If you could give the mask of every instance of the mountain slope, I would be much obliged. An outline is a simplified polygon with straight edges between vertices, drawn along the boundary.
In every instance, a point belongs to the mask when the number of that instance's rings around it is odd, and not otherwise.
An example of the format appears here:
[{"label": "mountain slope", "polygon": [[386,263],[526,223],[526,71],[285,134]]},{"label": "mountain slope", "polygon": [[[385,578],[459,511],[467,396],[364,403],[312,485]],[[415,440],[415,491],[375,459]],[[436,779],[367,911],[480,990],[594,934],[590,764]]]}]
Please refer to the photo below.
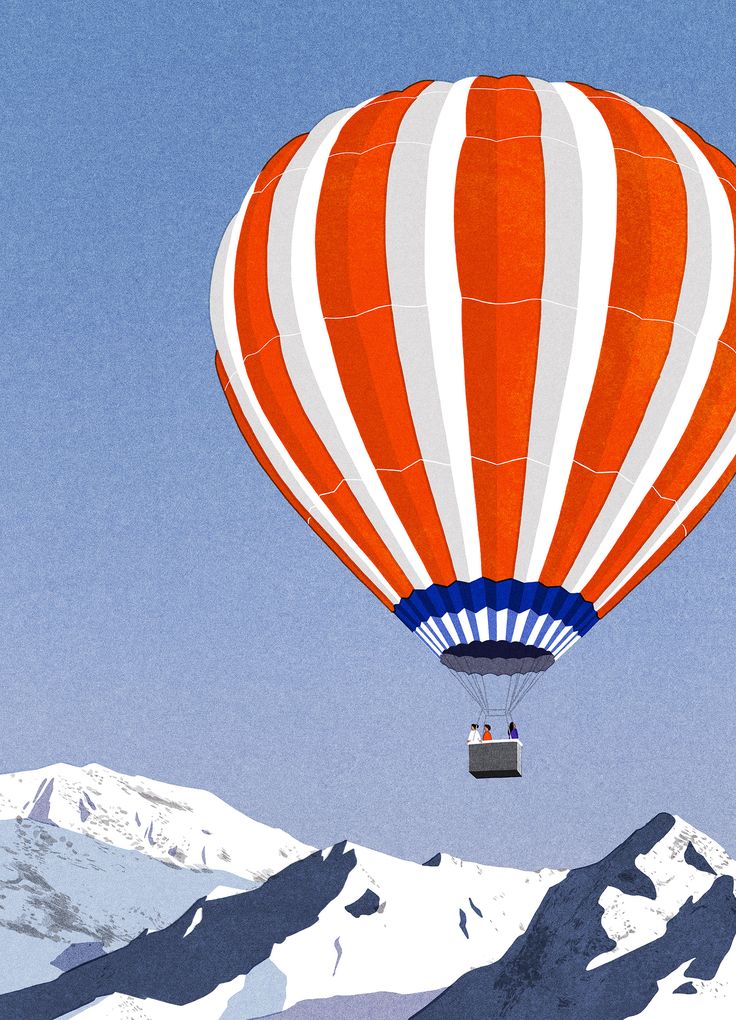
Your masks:
[{"label": "mountain slope", "polygon": [[[59,829],[54,818],[87,826],[89,818],[69,816],[69,803],[88,792],[89,776],[66,775],[60,805],[47,781],[25,808],[31,819],[0,823],[0,866],[13,859],[17,874],[0,894],[0,959],[4,935],[32,939],[34,924],[41,928],[46,946],[56,930],[63,950],[53,959],[68,970],[52,981],[0,994],[0,1020],[44,1020],[87,1013],[91,1020],[240,1020],[279,1015],[295,1020],[402,1020],[409,1018],[521,1017],[525,1020],[732,1020],[736,998],[736,864],[716,843],[673,815],[660,814],[601,861],[572,871],[527,872],[477,865],[439,854],[423,866],[345,842],[304,857],[306,848],[281,832],[263,835],[261,827],[205,795],[208,825],[191,804],[197,793],[104,772],[96,779],[96,830],[131,848],[139,839],[143,793],[165,800],[152,833],[149,815],[143,853]],[[226,842],[233,829],[250,837],[260,864],[280,849],[303,855],[256,887],[242,893],[234,875],[192,870],[201,836],[212,836],[211,849],[232,845],[238,870],[251,874],[246,847]],[[196,880],[204,891],[171,923],[169,910],[183,900]],[[124,924],[138,936],[116,950],[108,929],[120,933]],[[174,833],[185,847],[186,868],[168,851]],[[155,913],[169,924],[136,924]],[[56,873],[63,873],[66,900],[60,896]],[[93,957],[107,934],[106,955]],[[67,873],[78,868],[76,885]]]},{"label": "mountain slope", "polygon": [[[639,1015],[662,992],[658,983],[681,971],[683,986],[689,977],[710,983],[726,960],[736,935],[736,899],[733,892],[736,867],[718,846],[674,816],[661,814],[635,833],[602,861],[570,872],[564,881],[549,891],[524,934],[498,962],[466,974],[415,1016],[428,1020],[460,1020],[472,1014],[481,1017],[523,1016],[526,1020],[590,1020],[618,1020]],[[703,994],[696,989],[679,988],[679,994]]]},{"label": "mountain slope", "polygon": [[235,981],[268,959],[274,943],[316,922],[321,910],[339,893],[350,870],[355,866],[355,854],[336,846],[324,860],[318,852],[282,872],[251,892],[196,902],[173,926],[141,936],[124,948],[71,970],[52,982],[0,996],[0,1019],[5,1020],[49,1020],[115,992],[182,1005],[207,998],[219,987]]},{"label": "mountain slope", "polygon": [[138,853],[110,846],[48,824],[26,820],[0,823],[0,993],[54,978],[86,957],[120,948],[144,930],[165,927],[194,901],[224,882],[245,892],[256,884],[223,872],[195,871],[161,863]]},{"label": "mountain slope", "polygon": [[291,862],[311,853],[311,849],[282,831],[255,822],[208,793],[122,775],[95,765],[79,768],[63,764],[0,778],[0,993],[50,979],[88,958],[124,946],[144,929],[161,929],[176,919],[196,899],[223,885],[244,892]]},{"label": "mountain slope", "polygon": [[37,770],[0,776],[0,820],[22,818],[49,823],[123,849],[134,850],[159,861],[195,869],[212,868],[225,870],[248,880],[260,882],[289,864],[308,855],[314,850],[282,831],[252,820],[207,791],[180,787],[137,776],[126,776],[95,764],[79,767],[61,764]]},{"label": "mountain slope", "polygon": [[[182,1005],[198,1002],[199,1015],[220,1017],[221,997],[226,992],[239,1018],[262,1016],[289,1007],[304,1000],[383,993],[410,995],[444,986],[471,967],[499,958],[516,938],[551,884],[562,879],[564,872],[525,873],[511,869],[485,868],[440,855],[424,867],[345,843],[294,864],[246,895],[214,895],[196,902],[176,923],[161,931],[142,936],[117,953],[86,963],[52,983],[0,998],[0,1018],[31,1015],[41,1020],[92,1002],[99,997],[114,996],[117,1010],[127,1009],[120,995]],[[152,1003],[139,1004],[145,1015],[159,1016]],[[422,1004],[412,998],[400,1015],[405,1016]],[[104,1016],[112,1001],[91,1007]]]}]

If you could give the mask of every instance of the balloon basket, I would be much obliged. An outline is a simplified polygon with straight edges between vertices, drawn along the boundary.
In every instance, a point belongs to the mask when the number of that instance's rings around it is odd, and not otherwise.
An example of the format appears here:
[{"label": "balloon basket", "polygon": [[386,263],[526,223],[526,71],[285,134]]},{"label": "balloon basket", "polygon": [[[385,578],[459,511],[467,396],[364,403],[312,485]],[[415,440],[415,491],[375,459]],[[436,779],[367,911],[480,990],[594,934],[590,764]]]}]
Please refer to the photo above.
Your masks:
[{"label": "balloon basket", "polygon": [[522,774],[521,762],[522,744],[520,740],[504,739],[495,739],[490,741],[476,743],[468,745],[469,753],[469,773],[477,779],[504,778],[520,778]]}]

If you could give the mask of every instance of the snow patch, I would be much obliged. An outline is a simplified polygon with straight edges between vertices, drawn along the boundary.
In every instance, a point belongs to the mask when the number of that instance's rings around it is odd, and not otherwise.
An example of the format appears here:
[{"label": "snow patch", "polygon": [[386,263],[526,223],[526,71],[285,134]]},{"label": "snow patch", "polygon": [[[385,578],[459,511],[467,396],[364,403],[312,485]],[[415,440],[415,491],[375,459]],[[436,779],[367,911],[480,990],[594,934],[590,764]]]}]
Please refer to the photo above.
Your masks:
[{"label": "snow patch", "polygon": [[[708,891],[717,875],[730,875],[736,879],[736,865],[720,846],[676,816],[675,825],[647,854],[637,856],[635,865],[654,885],[657,898],[627,894],[616,888],[609,886],[598,900],[604,911],[601,923],[608,937],[616,943],[615,948],[599,955],[589,962],[586,969],[591,970],[639,948],[663,936],[668,923],[691,896],[695,903]],[[685,857],[690,846],[697,852],[699,858],[709,866],[709,872],[688,862]]]},{"label": "snow patch", "polygon": [[[441,869],[403,860],[346,842],[320,854],[329,868],[331,852],[355,852],[356,866],[350,871],[342,891],[322,910],[317,923],[273,946],[270,959],[288,977],[284,1010],[304,1000],[318,1000],[380,992],[407,994],[450,985],[467,971],[499,960],[527,925],[549,888],[564,879],[566,871],[525,872],[515,869],[484,866],[443,855]],[[348,919],[345,909],[360,902],[369,889],[379,902],[372,921]],[[465,925],[470,936],[468,914],[472,922],[473,938],[448,938],[448,933],[458,928],[460,904],[467,904],[472,899],[474,910],[466,912]],[[339,938],[341,953],[339,967],[335,968],[335,941]],[[407,946],[415,946],[421,932],[421,951],[407,953]]]},{"label": "snow patch", "polygon": [[206,900],[217,900],[234,895],[238,895],[247,890],[244,890],[239,888],[223,886],[218,886],[206,895]]},{"label": "snow patch", "polygon": [[192,920],[189,925],[183,936],[185,939],[194,930],[201,921],[203,916],[203,912],[202,907],[198,907],[193,916]]},{"label": "snow patch", "polygon": [[127,776],[94,764],[82,767],[58,764],[43,769],[0,776],[0,821],[25,817],[30,803],[29,818],[88,836],[119,848],[141,852],[156,860],[171,864],[170,846],[177,847],[176,861],[186,869],[199,870],[203,867],[201,832],[210,833],[220,849],[219,859],[226,864],[225,870],[252,881],[262,881],[315,851],[285,832],[252,820],[207,791],[175,786],[138,776]]}]

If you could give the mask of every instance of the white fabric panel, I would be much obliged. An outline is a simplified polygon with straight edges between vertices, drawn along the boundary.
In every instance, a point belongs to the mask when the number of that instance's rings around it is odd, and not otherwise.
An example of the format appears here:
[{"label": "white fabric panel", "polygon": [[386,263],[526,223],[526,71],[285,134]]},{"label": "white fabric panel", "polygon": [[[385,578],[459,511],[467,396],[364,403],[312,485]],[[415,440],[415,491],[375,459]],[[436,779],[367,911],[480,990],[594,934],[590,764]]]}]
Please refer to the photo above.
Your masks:
[{"label": "white fabric panel", "polygon": [[352,540],[296,465],[263,411],[254,393],[243,359],[236,321],[233,286],[237,243],[247,207],[254,190],[254,185],[246,197],[239,212],[228,227],[219,248],[212,280],[211,297],[211,320],[218,350],[235,396],[242,411],[274,469],[301,505],[324,529],[342,550],[391,602],[397,604],[399,596],[374,564]]},{"label": "white fabric panel", "polygon": [[581,636],[575,631],[574,635],[570,636],[555,654],[556,662],[564,654],[575,644],[579,641]]},{"label": "white fabric panel", "polygon": [[432,583],[430,576],[397,514],[364,444],[343,389],[320,302],[317,274],[315,235],[318,204],[328,159],[342,127],[359,107],[316,126],[294,156],[275,190],[268,240],[269,291],[274,318],[280,334],[293,334],[289,342],[283,345],[284,362],[301,404],[323,443],[378,534],[414,588],[426,588]]},{"label": "white fabric panel", "polygon": [[681,166],[688,206],[688,244],[685,268],[671,347],[643,420],[606,501],[563,585],[569,590],[581,591],[592,579],[653,486],[677,446],[691,418],[711,370],[717,346],[729,313],[734,277],[734,227],[729,204],[722,182],[700,150],[670,118],[651,110],[642,110],[667,141]]},{"label": "white fabric panel", "polygon": [[470,451],[462,342],[462,305],[456,263],[454,233],[454,196],[457,165],[466,130],[466,103],[472,79],[452,85],[440,81],[427,88],[415,101],[402,120],[387,182],[386,253],[397,345],[409,403],[424,464],[457,578],[468,582],[480,576],[480,549]]},{"label": "white fabric panel", "polygon": [[555,533],[584,416],[593,385],[607,317],[616,235],[617,178],[613,143],[605,121],[596,108],[578,89],[566,84],[555,84],[552,92],[543,87],[537,91],[542,111],[542,140],[546,188],[546,248],[536,385],[534,390],[527,465],[515,577],[525,581],[538,580]]},{"label": "white fabric panel", "polygon": [[628,566],[600,597],[595,604],[596,611],[601,608],[614,597],[631,579],[638,571],[684,523],[687,518],[706,497],[725,473],[736,456],[736,419],[734,419],[706,464],[696,478]]}]

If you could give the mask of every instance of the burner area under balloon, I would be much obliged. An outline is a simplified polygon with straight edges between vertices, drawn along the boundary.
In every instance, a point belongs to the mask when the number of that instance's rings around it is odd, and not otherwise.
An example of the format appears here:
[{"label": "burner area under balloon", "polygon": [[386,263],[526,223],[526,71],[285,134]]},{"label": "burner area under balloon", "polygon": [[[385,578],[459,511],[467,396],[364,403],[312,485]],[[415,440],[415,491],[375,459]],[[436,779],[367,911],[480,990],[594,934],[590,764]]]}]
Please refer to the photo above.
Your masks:
[{"label": "burner area under balloon", "polygon": [[512,676],[543,672],[555,662],[554,656],[547,650],[517,642],[488,640],[455,645],[442,653],[441,662],[453,671],[472,675],[489,676]]}]

